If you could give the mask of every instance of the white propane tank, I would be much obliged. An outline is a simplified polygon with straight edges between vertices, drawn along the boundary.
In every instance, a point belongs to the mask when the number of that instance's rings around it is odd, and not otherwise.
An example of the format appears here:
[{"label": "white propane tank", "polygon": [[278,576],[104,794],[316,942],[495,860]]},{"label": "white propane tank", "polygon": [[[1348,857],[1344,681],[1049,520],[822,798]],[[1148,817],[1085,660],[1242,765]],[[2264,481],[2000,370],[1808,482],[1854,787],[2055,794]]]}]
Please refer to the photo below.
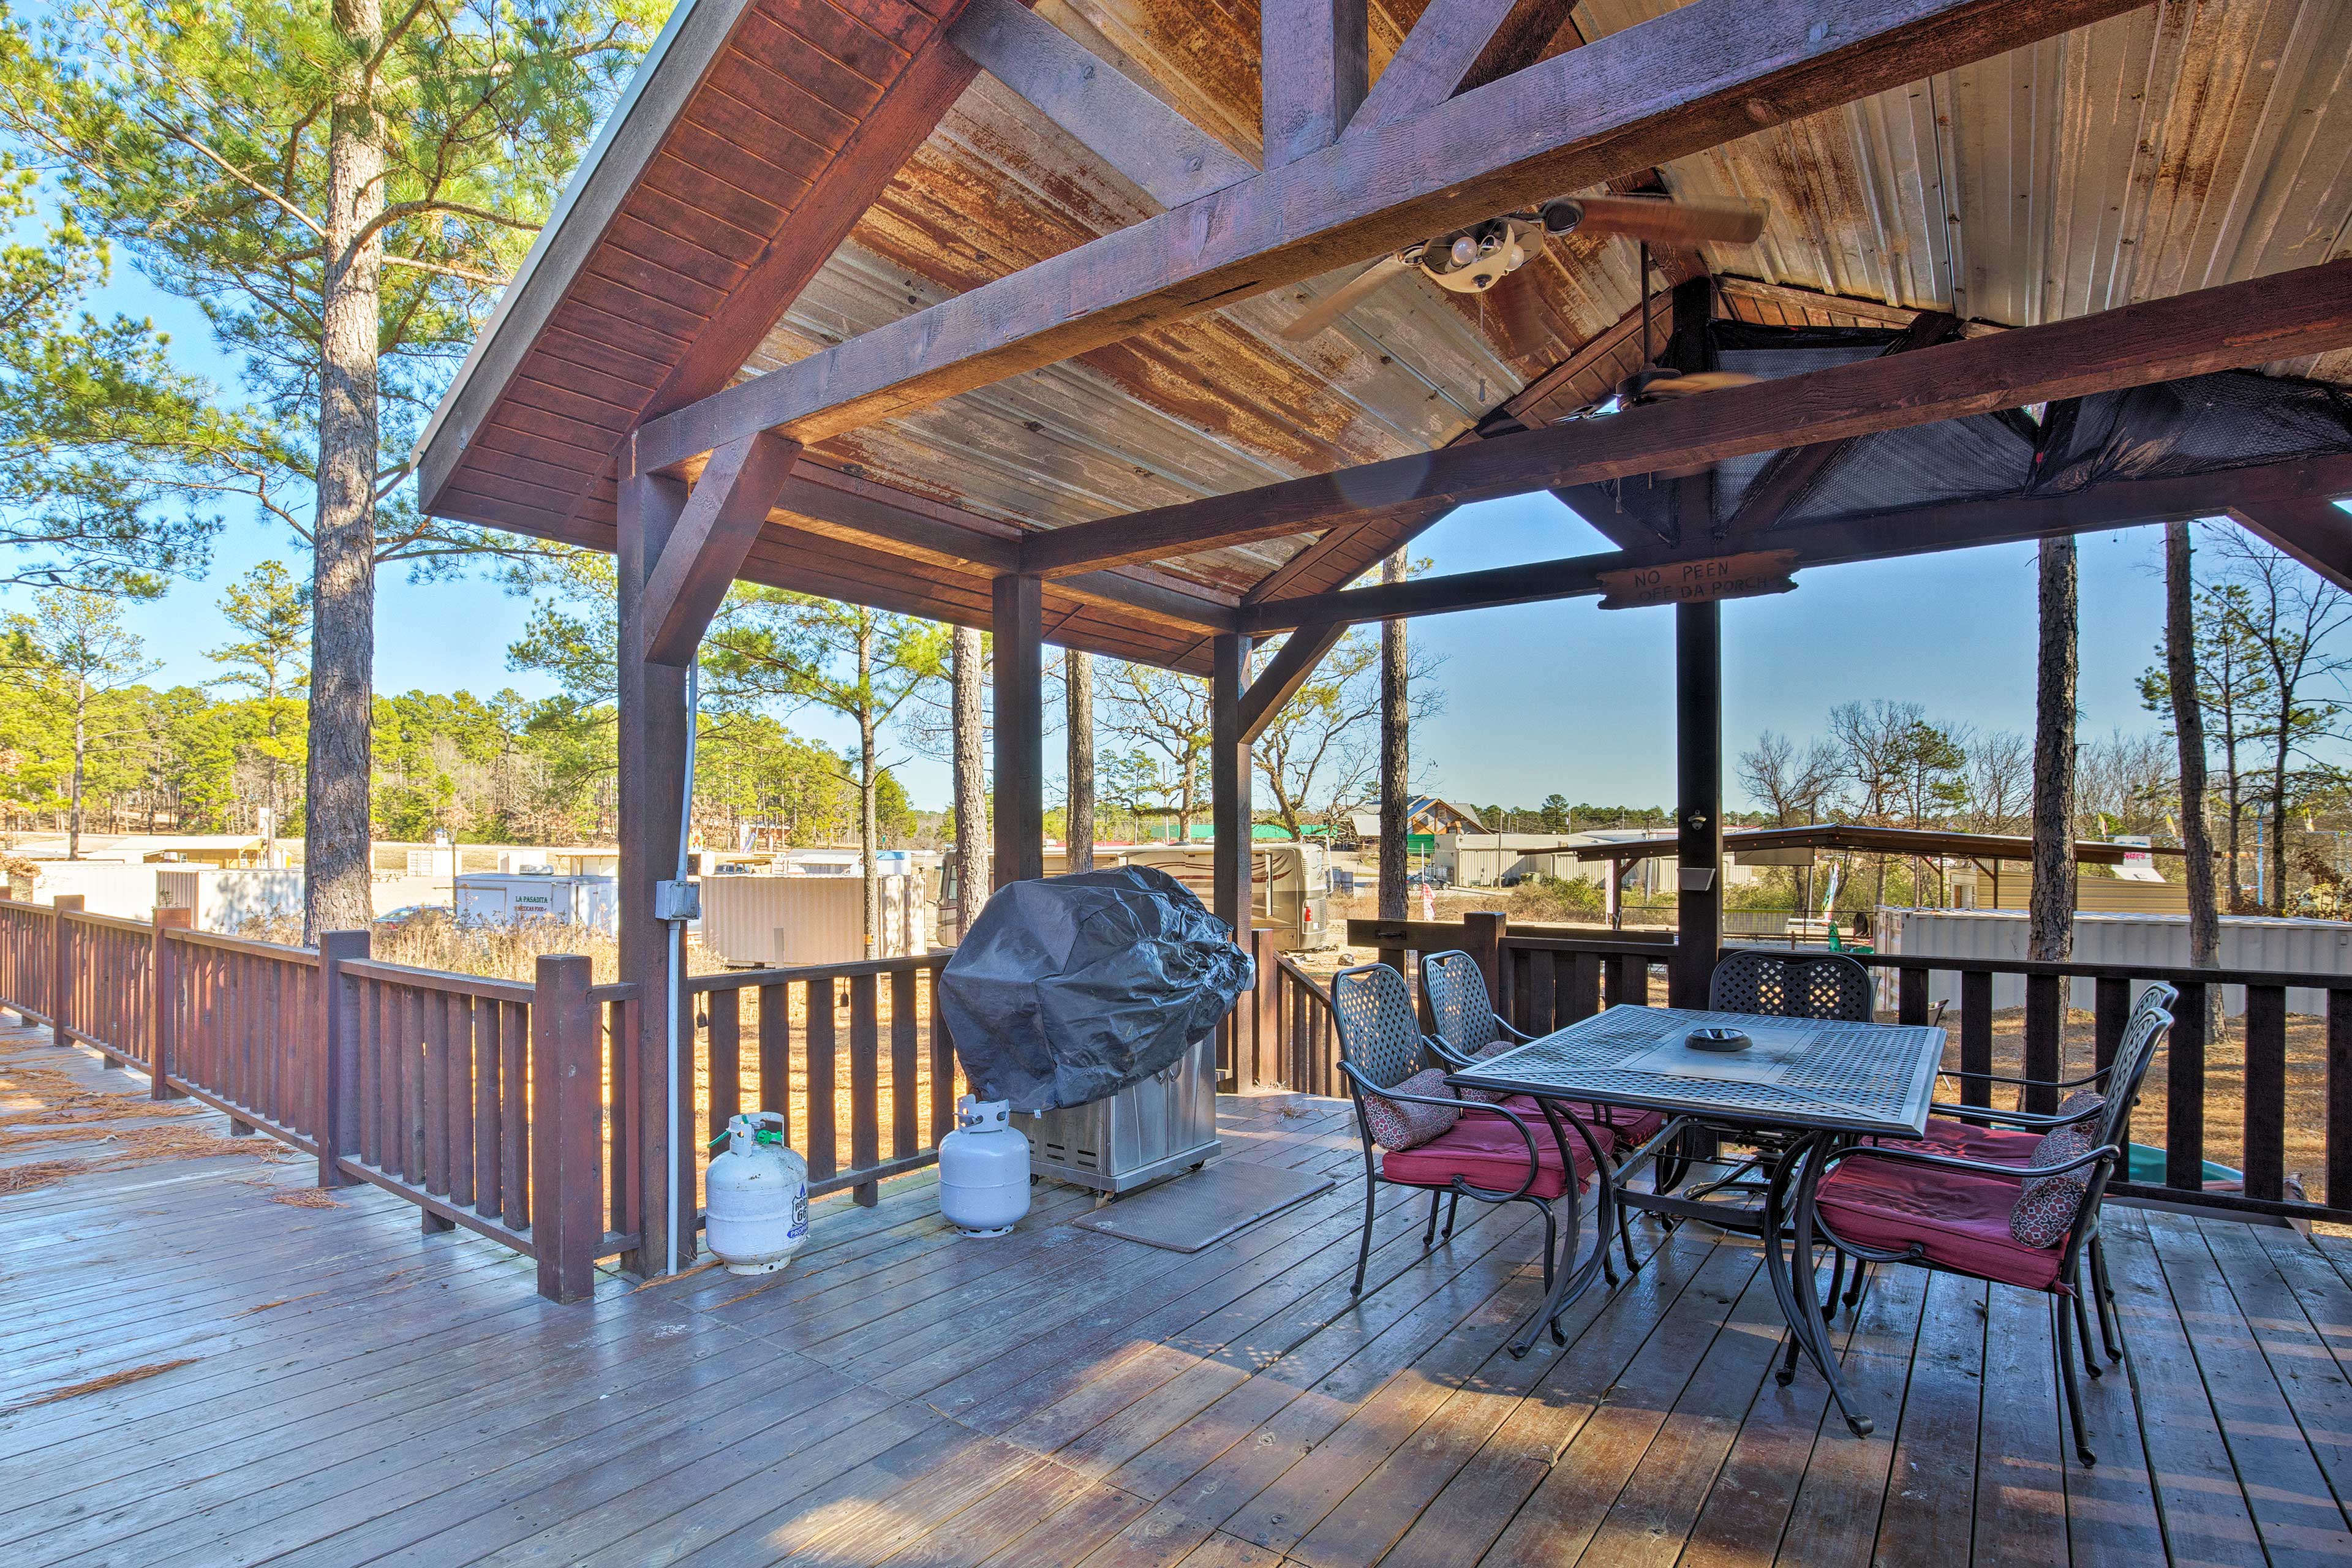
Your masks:
[{"label": "white propane tank", "polygon": [[1027,1136],[1011,1125],[1009,1100],[981,1102],[967,1094],[957,1102],[958,1129],[942,1139],[938,1154],[940,1209],[944,1217],[969,1237],[994,1237],[1008,1234],[1031,1207],[1030,1144]]},{"label": "white propane tank", "polygon": [[781,1112],[766,1111],[730,1118],[725,1150],[710,1161],[706,1176],[706,1236],[709,1247],[732,1274],[757,1275],[782,1269],[807,1237],[809,1205],[806,1160],[783,1143],[785,1121]]}]

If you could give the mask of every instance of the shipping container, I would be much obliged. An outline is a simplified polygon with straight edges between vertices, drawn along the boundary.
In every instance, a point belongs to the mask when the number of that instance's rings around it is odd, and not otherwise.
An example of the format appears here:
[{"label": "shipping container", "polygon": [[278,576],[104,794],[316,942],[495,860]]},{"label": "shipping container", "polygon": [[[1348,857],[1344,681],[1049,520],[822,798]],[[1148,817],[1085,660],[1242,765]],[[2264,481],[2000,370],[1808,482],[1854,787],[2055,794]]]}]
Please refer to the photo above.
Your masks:
[{"label": "shipping container", "polygon": [[611,933],[617,931],[617,884],[613,879],[488,873],[465,875],[456,879],[455,918],[466,924],[515,925],[533,921],[560,921]]},{"label": "shipping container", "polygon": [[836,875],[719,875],[701,878],[702,915],[699,932],[705,949],[731,968],[837,963],[918,955],[929,950],[933,912],[925,879],[908,873],[879,877],[880,913],[875,948],[869,954],[864,941],[863,877]]}]

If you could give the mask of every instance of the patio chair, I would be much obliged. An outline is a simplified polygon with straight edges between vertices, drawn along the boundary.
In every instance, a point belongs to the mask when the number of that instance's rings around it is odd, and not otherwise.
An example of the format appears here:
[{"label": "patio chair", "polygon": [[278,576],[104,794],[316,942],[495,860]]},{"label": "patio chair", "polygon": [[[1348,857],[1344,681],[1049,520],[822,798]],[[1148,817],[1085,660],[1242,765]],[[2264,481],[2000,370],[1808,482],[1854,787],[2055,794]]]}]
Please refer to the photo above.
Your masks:
[{"label": "patio chair", "polygon": [[[1577,1234],[1576,1199],[1603,1163],[1588,1132],[1575,1142],[1549,1117],[1534,1121],[1500,1104],[1463,1098],[1441,1082],[1447,1065],[1421,1033],[1404,976],[1393,968],[1376,963],[1342,970],[1332,978],[1330,992],[1339,1046],[1339,1067],[1356,1110],[1366,1173],[1365,1212],[1352,1295],[1361,1294],[1371,1248],[1377,1187],[1382,1182],[1430,1191],[1431,1205],[1423,1248],[1435,1243],[1442,1200],[1467,1195],[1486,1203],[1525,1202],[1542,1214],[1545,1226],[1543,1276],[1547,1293],[1551,1287],[1559,1231],[1552,1200],[1570,1195],[1569,1236]],[[1386,1121],[1407,1107],[1433,1107],[1449,1124],[1436,1136],[1375,1154],[1375,1109]],[[1402,1087],[1426,1071],[1425,1092]]]},{"label": "patio chair", "polygon": [[[1483,972],[1472,953],[1458,950],[1423,955],[1421,962],[1424,993],[1436,1027],[1430,1047],[1457,1069],[1536,1038],[1497,1016],[1493,1009]],[[1636,1150],[1663,1128],[1665,1116],[1654,1110],[1514,1095],[1501,1102],[1522,1116],[1563,1113],[1601,1132],[1609,1152],[1620,1159]],[[1639,1270],[1624,1208],[1617,1212],[1622,1246],[1629,1269]],[[1616,1160],[1610,1161],[1607,1174],[1614,1180]],[[1661,1177],[1660,1190],[1668,1190],[1672,1184]]]},{"label": "patio chair", "polygon": [[[2073,1342],[2079,1327],[2088,1362],[2088,1321],[2082,1305],[2080,1270],[2086,1250],[2105,1342],[2111,1359],[2120,1360],[2120,1328],[2097,1228],[2105,1190],[2124,1156],[2123,1122],[2173,1016],[2161,1006],[2144,1005],[2133,1015],[2105,1079],[2107,1094],[2032,1123],[2060,1137],[2047,1142],[2038,1135],[2023,1161],[1971,1158],[1894,1143],[1859,1143],[1833,1150],[1807,1164],[1798,1189],[1794,1268],[1808,1273],[1815,1232],[1842,1252],[1873,1263],[1900,1263],[2042,1292],[2052,1300],[2055,1351],[2078,1458],[2087,1467],[2097,1458],[2088,1444]],[[2042,1246],[2016,1235],[2018,1226],[2049,1227],[2058,1215],[2024,1212],[2029,1182],[2047,1206],[2063,1204],[2064,1231]],[[1785,1384],[1794,1375],[1794,1339],[1778,1377]],[[2071,1175],[2076,1182],[2041,1185]]]},{"label": "patio chair", "polygon": [[1717,964],[1710,977],[1708,1007],[1711,1011],[1867,1023],[1872,1020],[1872,981],[1868,971],[1853,958],[1839,953],[1787,954],[1744,949],[1727,955]]}]

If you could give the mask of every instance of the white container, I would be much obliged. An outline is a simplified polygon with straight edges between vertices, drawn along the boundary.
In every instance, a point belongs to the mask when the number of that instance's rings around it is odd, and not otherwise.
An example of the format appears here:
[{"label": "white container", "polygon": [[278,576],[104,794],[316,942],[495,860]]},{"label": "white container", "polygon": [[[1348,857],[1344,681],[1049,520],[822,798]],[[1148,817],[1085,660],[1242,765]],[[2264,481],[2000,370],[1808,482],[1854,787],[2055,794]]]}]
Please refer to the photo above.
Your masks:
[{"label": "white container", "polygon": [[467,874],[455,879],[455,913],[458,922],[512,926],[536,921],[563,921],[610,932],[616,931],[618,904],[615,881],[606,878],[493,873]]},{"label": "white container", "polygon": [[871,957],[887,959],[918,955],[929,949],[933,914],[926,879],[899,872],[879,876],[880,917],[875,949],[869,955],[864,942],[863,879],[851,867],[848,875],[712,875],[700,879],[703,912],[700,932],[705,948],[729,965],[775,966],[854,963]]},{"label": "white container", "polygon": [[1031,1207],[1031,1150],[1027,1136],[1012,1126],[1009,1100],[980,1101],[967,1094],[957,1102],[958,1129],[942,1139],[938,1154],[940,1199],[942,1215],[969,1237],[992,1237],[1008,1234]]},{"label": "white container", "polygon": [[[757,1275],[781,1270],[807,1238],[809,1201],[805,1159],[781,1142],[784,1120],[780,1112],[765,1111],[730,1118],[727,1149],[710,1162],[706,1175],[706,1238],[713,1253],[734,1274]],[[762,1142],[760,1129],[764,1122],[777,1129],[774,1142]]]}]

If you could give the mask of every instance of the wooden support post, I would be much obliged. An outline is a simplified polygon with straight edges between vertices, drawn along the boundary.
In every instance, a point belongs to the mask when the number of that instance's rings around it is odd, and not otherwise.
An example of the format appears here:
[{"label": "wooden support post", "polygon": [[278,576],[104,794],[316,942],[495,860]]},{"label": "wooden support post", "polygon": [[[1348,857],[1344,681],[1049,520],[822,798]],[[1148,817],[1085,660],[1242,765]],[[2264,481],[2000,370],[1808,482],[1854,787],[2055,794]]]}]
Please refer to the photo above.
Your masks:
[{"label": "wooden support post", "polygon": [[2200,1193],[2203,1189],[2205,1071],[2210,1013],[2206,984],[2181,984],[2173,1011],[2176,1021],[2166,1040],[2165,1185]]},{"label": "wooden support post", "polygon": [[1216,637],[1213,649],[1211,772],[1213,837],[1213,911],[1230,925],[1245,949],[1253,927],[1251,750],[1241,731],[1241,708],[1247,682],[1248,639],[1234,634]]},{"label": "wooden support post", "polygon": [[595,1009],[589,998],[592,962],[583,955],[542,955],[537,962],[530,1026],[531,1233],[540,1294],[560,1302],[586,1299],[593,1292],[594,1263],[603,1235],[601,1150],[602,1051]]},{"label": "wooden support post", "polygon": [[1705,1008],[1720,941],[1722,889],[1721,795],[1722,749],[1720,605],[1708,603],[1675,605],[1677,761],[1677,934],[1671,959],[1669,994],[1673,1006]]},{"label": "wooden support post", "polygon": [[1347,127],[1366,96],[1369,72],[1368,14],[1365,0],[1265,0],[1261,7],[1263,166],[1273,170],[1331,145]]},{"label": "wooden support post", "polygon": [[1503,911],[1481,910],[1465,913],[1465,949],[1474,956],[1486,981],[1490,1004],[1498,1017],[1505,1016],[1502,942],[1507,931],[1507,917]]},{"label": "wooden support post", "polygon": [[2052,1084],[2064,1077],[2062,1041],[2068,985],[2066,979],[2050,975],[2027,975],[2021,1076],[2044,1081],[2023,1088],[2020,1109],[2034,1114],[2052,1114],[2057,1108],[2058,1093]]},{"label": "wooden support post", "polygon": [[1037,577],[1008,574],[992,580],[994,796],[994,881],[997,886],[1044,877],[1043,642],[1042,583]]},{"label": "wooden support post", "polygon": [[[673,1192],[693,1192],[695,1169],[688,1110],[682,1109],[679,1147],[668,1148],[669,1058],[669,931],[654,914],[655,884],[674,877],[684,784],[686,669],[644,659],[647,582],[688,500],[683,482],[651,474],[621,480],[617,534],[618,657],[619,978],[638,984],[639,1164],[642,1184],[640,1247],[626,1265],[649,1279],[667,1267]],[[695,1255],[695,1232],[689,1210],[675,1238],[681,1269]],[[692,1107],[692,1051],[680,1050],[679,1105]],[[681,988],[677,1021],[682,1044],[693,1038],[687,1026],[688,1002]]]},{"label": "wooden support post", "polygon": [[[82,911],[86,900],[84,895],[58,895],[53,901],[52,943],[48,1007],[51,1020],[53,1046],[62,1048],[70,1043],[68,1028],[74,979],[68,960],[70,951],[68,915]],[[102,1065],[113,1066],[111,1058],[102,1058]]]},{"label": "wooden support post", "polygon": [[156,908],[152,911],[152,931],[149,1064],[151,1074],[151,1099],[160,1101],[186,1099],[184,1092],[172,1087],[169,1081],[175,1058],[180,983],[178,946],[168,938],[168,931],[192,929],[193,910]]},{"label": "wooden support post", "polygon": [[362,1075],[360,1055],[362,1025],[356,994],[341,970],[344,963],[369,958],[372,934],[366,930],[325,932],[319,937],[321,1059],[316,1124],[319,1186],[327,1189],[349,1184],[353,1179],[344,1173],[339,1162],[343,1153],[357,1152]]}]

